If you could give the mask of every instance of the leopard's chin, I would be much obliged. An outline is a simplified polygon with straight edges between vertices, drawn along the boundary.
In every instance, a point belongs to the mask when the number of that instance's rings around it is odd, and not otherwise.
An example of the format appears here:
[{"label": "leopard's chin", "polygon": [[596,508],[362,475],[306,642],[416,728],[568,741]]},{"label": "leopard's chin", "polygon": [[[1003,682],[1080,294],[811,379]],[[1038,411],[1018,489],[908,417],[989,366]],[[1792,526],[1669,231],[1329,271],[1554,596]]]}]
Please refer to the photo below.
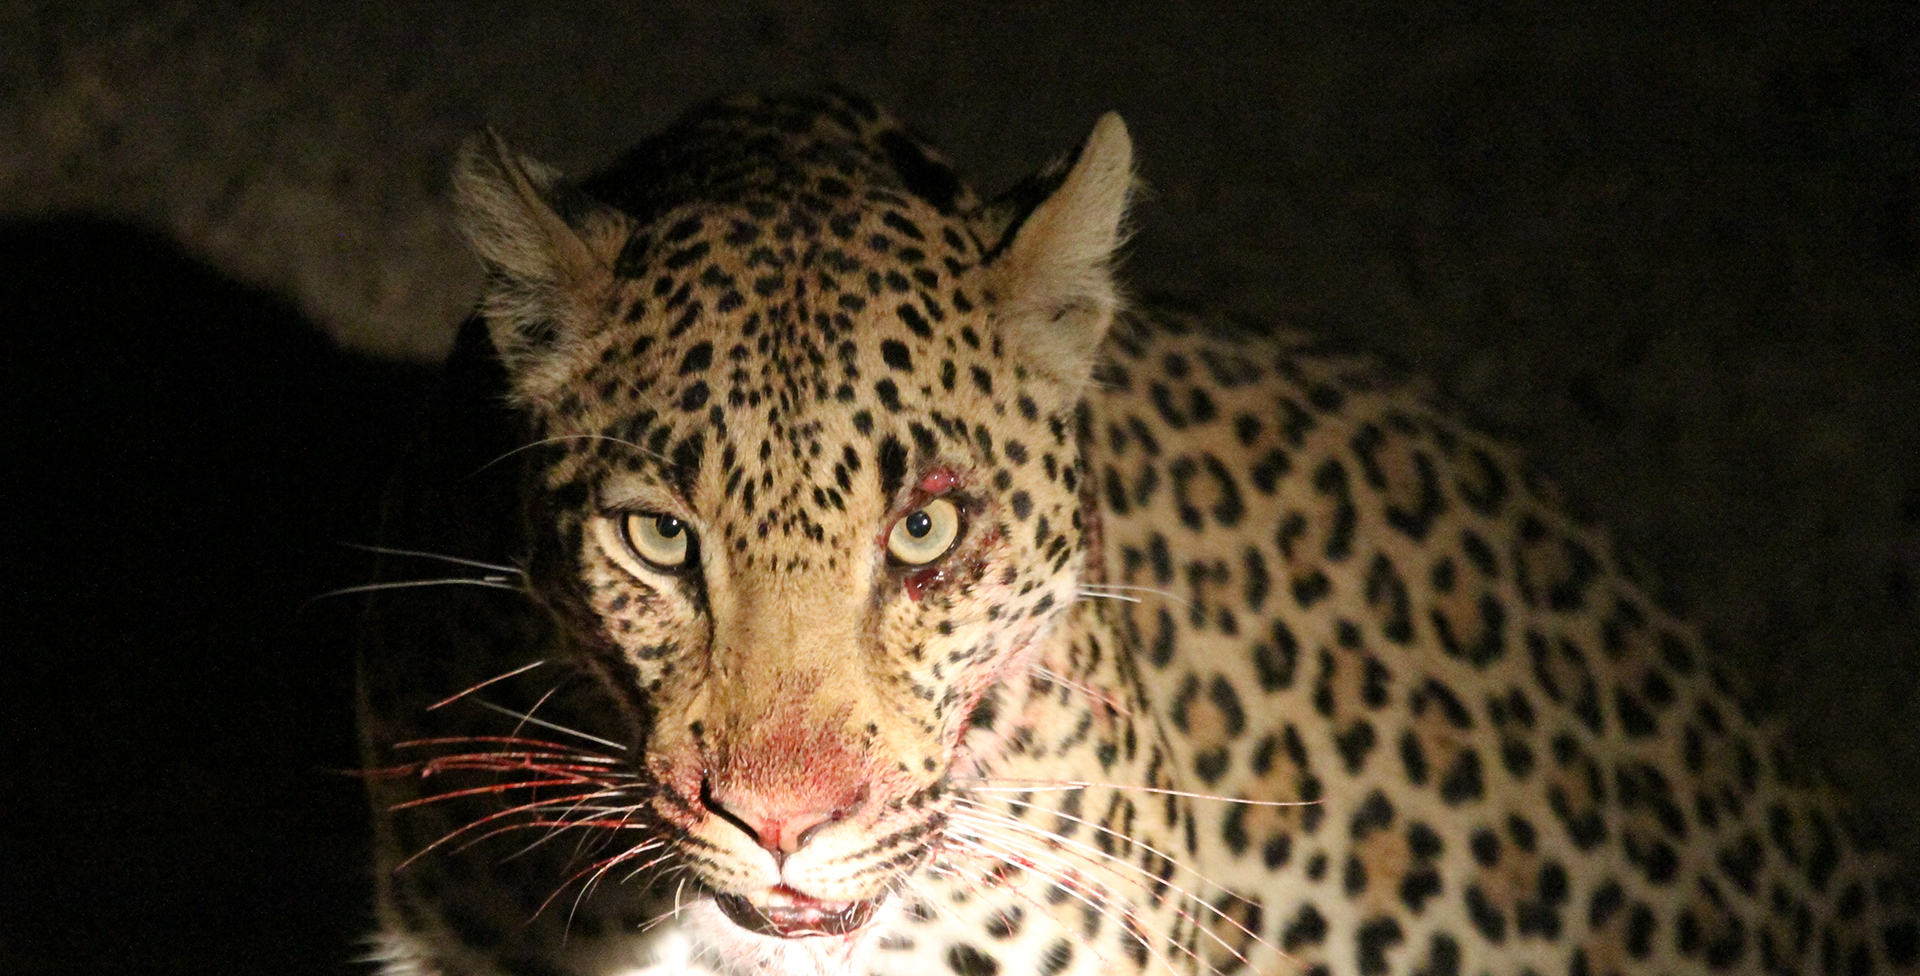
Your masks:
[{"label": "leopard's chin", "polygon": [[727,919],[746,931],[761,935],[790,939],[842,936],[856,932],[870,923],[886,896],[843,902],[829,901],[813,898],[782,885],[772,889],[764,901],[756,902],[736,894],[714,894],[713,901]]}]

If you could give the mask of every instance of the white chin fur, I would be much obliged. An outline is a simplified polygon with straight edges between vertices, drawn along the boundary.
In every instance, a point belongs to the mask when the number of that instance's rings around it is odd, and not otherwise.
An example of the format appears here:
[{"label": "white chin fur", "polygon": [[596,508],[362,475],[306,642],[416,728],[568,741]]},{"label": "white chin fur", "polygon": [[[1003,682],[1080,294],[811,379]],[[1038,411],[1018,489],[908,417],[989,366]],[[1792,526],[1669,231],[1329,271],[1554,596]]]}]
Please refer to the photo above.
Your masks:
[{"label": "white chin fur", "polygon": [[660,941],[655,965],[634,976],[718,976],[835,976],[863,972],[879,933],[890,927],[898,912],[897,899],[888,899],[868,925],[846,936],[785,939],[746,932],[730,921],[709,899],[686,907],[680,914],[676,932]]}]

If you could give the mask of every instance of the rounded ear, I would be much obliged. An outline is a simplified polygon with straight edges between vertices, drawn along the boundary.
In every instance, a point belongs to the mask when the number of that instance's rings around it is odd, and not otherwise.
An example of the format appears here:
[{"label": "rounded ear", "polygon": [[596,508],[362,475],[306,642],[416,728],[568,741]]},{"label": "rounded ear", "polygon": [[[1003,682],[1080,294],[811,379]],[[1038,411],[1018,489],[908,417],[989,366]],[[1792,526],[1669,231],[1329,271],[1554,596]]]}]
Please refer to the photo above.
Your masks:
[{"label": "rounded ear", "polygon": [[558,172],[513,150],[491,128],[466,140],[459,153],[452,178],[459,223],[472,248],[486,265],[489,279],[481,305],[494,344],[513,379],[516,397],[535,402],[565,378],[568,365],[565,352],[592,330],[604,296],[613,283],[612,263],[625,236],[625,220],[607,207],[569,207],[580,214],[570,223],[555,205],[562,191]]},{"label": "rounded ear", "polygon": [[1124,123],[1115,112],[1102,115],[1070,165],[1044,171],[1028,182],[1021,192],[1042,197],[1023,215],[1015,215],[990,260],[998,302],[997,311],[1012,342],[1029,366],[1077,393],[1089,379],[1095,354],[1122,301],[1112,271],[1114,253],[1124,239],[1124,223],[1132,181],[1132,145]]}]

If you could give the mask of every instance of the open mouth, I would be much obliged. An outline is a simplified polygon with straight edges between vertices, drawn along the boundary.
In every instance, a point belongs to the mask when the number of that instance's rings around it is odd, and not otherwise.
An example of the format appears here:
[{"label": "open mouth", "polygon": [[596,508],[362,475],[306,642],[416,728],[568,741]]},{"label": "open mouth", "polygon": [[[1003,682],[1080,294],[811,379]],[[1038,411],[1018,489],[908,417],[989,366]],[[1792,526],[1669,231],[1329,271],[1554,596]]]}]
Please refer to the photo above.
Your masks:
[{"label": "open mouth", "polygon": [[738,895],[717,893],[713,896],[715,903],[728,918],[742,928],[758,934],[786,938],[845,935],[860,928],[870,921],[880,903],[879,898],[845,902],[832,902],[811,898],[783,885],[774,888],[766,905],[757,905]]}]

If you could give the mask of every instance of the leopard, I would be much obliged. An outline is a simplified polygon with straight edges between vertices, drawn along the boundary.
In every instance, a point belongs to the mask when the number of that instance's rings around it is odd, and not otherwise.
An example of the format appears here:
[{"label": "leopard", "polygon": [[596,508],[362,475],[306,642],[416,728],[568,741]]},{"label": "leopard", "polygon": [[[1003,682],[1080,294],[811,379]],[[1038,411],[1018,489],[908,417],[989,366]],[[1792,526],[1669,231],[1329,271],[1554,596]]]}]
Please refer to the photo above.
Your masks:
[{"label": "leopard", "polygon": [[1920,948],[1910,876],[1853,839],[1841,800],[1798,760],[1685,618],[1507,442],[1481,431],[1416,376],[1330,337],[1127,290],[1119,276],[1137,178],[1127,126],[1108,113],[1080,146],[993,197],[979,196],[940,153],[862,96],[832,91],[725,99],[697,108],[592,176],[571,180],[484,132],[460,150],[453,181],[460,222],[487,279],[384,510],[383,555],[359,649],[358,720],[375,823],[377,930],[369,957],[386,976],[1241,973],[1269,976],[1914,973]]}]

